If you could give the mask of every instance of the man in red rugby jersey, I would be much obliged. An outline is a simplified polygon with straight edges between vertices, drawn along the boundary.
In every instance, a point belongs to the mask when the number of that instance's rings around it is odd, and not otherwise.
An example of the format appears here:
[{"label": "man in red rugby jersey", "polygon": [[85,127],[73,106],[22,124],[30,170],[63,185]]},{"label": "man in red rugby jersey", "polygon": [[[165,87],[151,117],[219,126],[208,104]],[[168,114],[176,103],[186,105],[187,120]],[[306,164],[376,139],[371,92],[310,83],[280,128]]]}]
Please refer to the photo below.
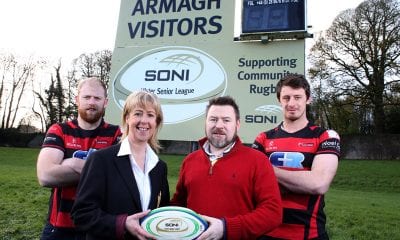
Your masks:
[{"label": "man in red rugby jersey", "polygon": [[75,197],[79,178],[87,156],[90,152],[113,145],[119,141],[121,134],[119,126],[109,124],[103,120],[106,105],[108,101],[106,87],[102,81],[97,78],[88,78],[80,81],[76,101],[78,109],[78,117],[76,119],[62,123],[53,124],[47,131],[37,162],[37,174],[38,180],[41,186],[51,188],[50,202],[47,222],[42,233],[41,240],[72,240],[83,239],[84,235],[76,230],[71,218],[70,213]]},{"label": "man in red rugby jersey", "polygon": [[280,186],[283,208],[283,224],[259,239],[329,239],[325,228],[326,218],[324,211],[324,195],[328,190],[337,170],[340,153],[340,137],[334,130],[327,130],[315,125],[309,121],[306,115],[306,107],[311,101],[310,86],[303,75],[293,74],[286,76],[278,82],[276,89],[278,99],[283,109],[283,122],[276,127],[268,131],[260,133],[256,138],[253,147],[266,154],[272,164]]}]

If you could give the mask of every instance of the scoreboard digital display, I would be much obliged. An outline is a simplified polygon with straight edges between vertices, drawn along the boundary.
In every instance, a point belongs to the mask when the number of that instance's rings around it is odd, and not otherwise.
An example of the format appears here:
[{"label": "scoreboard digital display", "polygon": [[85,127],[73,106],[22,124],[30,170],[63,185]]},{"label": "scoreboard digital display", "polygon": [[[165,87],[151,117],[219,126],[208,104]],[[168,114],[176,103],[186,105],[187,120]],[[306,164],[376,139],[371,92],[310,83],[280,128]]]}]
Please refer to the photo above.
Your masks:
[{"label": "scoreboard digital display", "polygon": [[306,31],[306,18],[305,20],[306,5],[305,0],[243,0],[242,27],[242,33],[274,32],[287,32]]}]

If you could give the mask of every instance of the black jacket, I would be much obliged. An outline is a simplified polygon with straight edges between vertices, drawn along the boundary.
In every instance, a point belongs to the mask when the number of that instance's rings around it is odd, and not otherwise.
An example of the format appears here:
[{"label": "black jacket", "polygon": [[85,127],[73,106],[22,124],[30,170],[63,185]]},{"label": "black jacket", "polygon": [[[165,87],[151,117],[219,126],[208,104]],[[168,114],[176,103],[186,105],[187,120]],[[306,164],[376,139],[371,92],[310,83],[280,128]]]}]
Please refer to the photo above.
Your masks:
[{"label": "black jacket", "polygon": [[[72,209],[72,217],[76,225],[78,230],[87,232],[86,237],[87,240],[116,239],[116,228],[117,218],[123,215],[129,215],[143,211],[142,210],[139,193],[128,155],[119,157],[117,155],[121,145],[119,144],[95,152],[90,155],[83,170],[78,188],[77,197]],[[149,207],[151,210],[157,208],[158,197],[161,192],[161,200],[158,206],[165,206],[169,204],[170,195],[167,177],[167,164],[160,159],[157,165],[150,171],[151,193],[151,197]],[[131,236],[125,233],[125,239],[135,239]]]}]

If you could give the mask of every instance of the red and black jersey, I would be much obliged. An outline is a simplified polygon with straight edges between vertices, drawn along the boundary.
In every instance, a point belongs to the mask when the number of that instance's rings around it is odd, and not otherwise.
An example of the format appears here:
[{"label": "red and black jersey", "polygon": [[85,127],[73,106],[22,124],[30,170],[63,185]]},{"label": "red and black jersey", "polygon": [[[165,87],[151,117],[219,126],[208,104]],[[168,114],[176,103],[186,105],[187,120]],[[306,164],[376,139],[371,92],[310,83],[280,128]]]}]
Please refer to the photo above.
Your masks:
[{"label": "red and black jersey", "polygon": [[[310,123],[304,128],[294,133],[289,133],[283,130],[282,123],[279,126],[266,132],[260,133],[256,138],[252,147],[259,150],[267,155],[274,166],[288,170],[295,171],[309,171],[313,163],[314,156],[318,154],[334,154],[340,157],[340,139],[338,134],[332,130],[326,130]],[[268,234],[271,237],[281,239],[301,239],[324,238],[321,236],[326,236],[326,228],[325,230],[326,217],[323,209],[325,204],[323,195],[315,195],[299,194],[291,192],[286,189],[281,189],[282,202],[284,210],[283,223],[279,227]]]},{"label": "red and black jersey", "polygon": [[[71,158],[76,151],[87,151],[90,149],[99,149],[107,147],[117,143],[120,139],[121,133],[119,126],[106,123],[103,119],[99,127],[93,130],[85,130],[79,127],[77,120],[73,120],[63,123],[53,124],[47,132],[43,143],[42,148],[50,147],[59,149],[64,152],[64,159]],[[74,227],[70,214],[71,209],[75,199],[76,191],[76,186],[72,186],[68,187],[59,187],[53,188],[51,193],[48,219],[51,224],[56,227],[70,228]]]}]

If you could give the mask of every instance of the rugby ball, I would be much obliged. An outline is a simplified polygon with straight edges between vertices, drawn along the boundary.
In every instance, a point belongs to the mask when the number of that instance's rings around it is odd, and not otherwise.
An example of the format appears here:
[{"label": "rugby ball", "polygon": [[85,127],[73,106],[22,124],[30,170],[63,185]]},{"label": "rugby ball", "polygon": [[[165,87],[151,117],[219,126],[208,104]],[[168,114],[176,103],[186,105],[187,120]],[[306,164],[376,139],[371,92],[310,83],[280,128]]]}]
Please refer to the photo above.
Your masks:
[{"label": "rugby ball", "polygon": [[161,239],[170,240],[174,239],[187,240],[191,240],[197,238],[201,233],[207,229],[208,225],[206,221],[202,217],[192,210],[187,208],[171,206],[161,207],[153,210],[145,217],[141,220],[141,224],[142,228],[157,239]]}]

